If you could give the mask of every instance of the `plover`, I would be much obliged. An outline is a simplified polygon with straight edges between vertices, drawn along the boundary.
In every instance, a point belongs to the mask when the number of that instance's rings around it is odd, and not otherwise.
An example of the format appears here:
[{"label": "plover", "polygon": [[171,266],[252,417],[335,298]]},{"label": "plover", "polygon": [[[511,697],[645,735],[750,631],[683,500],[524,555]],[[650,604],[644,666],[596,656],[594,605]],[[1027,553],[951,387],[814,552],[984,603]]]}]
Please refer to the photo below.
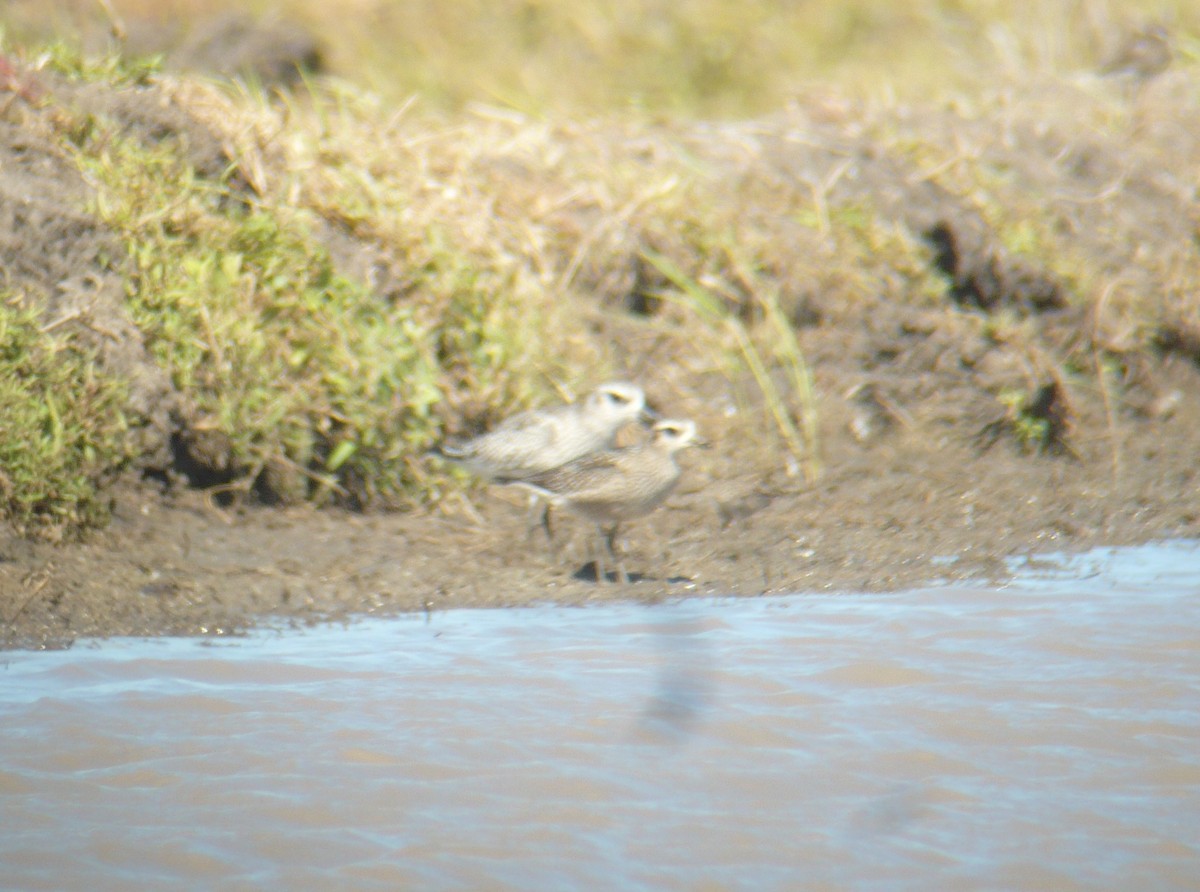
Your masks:
[{"label": "plover", "polygon": [[[694,422],[688,420],[661,420],[654,425],[652,438],[644,444],[596,453],[518,482],[522,486],[540,495],[550,503],[595,523],[603,535],[608,555],[615,562],[619,580],[628,583],[628,577],[615,551],[616,530],[621,522],[649,514],[665,500],[680,479],[681,469],[676,459],[676,453],[687,446],[700,443]],[[606,578],[598,558],[596,570],[598,580]]]},{"label": "plover", "polygon": [[587,455],[613,447],[618,430],[640,417],[652,418],[653,414],[647,407],[644,393],[640,387],[626,382],[610,382],[599,387],[582,400],[571,404],[522,412],[505,420],[493,430],[468,440],[443,444],[436,452],[440,456],[462,465],[481,478],[500,483],[518,482],[566,464]]}]

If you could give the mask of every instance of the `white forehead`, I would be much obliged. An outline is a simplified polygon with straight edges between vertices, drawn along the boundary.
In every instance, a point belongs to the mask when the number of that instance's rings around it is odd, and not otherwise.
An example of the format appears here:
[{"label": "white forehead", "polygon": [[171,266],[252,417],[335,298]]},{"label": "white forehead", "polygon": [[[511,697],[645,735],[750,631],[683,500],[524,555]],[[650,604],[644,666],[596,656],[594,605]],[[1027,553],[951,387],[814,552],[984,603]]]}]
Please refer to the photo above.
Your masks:
[{"label": "white forehead", "polygon": [[694,422],[684,419],[664,420],[655,424],[654,429],[656,436],[669,440],[681,442],[686,442],[692,439],[696,433],[696,426]]}]

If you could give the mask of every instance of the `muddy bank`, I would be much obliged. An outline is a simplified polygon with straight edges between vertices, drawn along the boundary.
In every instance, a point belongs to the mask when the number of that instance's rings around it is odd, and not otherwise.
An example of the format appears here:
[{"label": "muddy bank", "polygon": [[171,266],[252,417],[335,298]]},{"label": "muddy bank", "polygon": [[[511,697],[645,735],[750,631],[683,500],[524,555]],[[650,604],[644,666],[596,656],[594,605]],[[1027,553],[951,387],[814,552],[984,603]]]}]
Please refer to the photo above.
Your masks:
[{"label": "muddy bank", "polygon": [[227,635],[260,623],[288,624],[460,607],[497,607],[549,602],[576,605],[602,600],[898,588],[944,579],[1003,579],[1008,556],[1200,535],[1194,448],[1200,422],[1191,406],[1158,424],[1121,426],[1122,465],[1115,477],[1106,444],[1092,444],[1085,459],[1028,458],[1002,446],[981,454],[949,428],[933,443],[910,433],[870,450],[843,441],[820,484],[802,491],[737,473],[736,455],[687,454],[688,471],[679,493],[656,515],[630,526],[624,538],[628,569],[641,577],[627,585],[595,582],[587,563],[588,529],[568,518],[559,520],[555,553],[538,533],[527,537],[524,499],[513,494],[475,494],[471,510],[464,503],[428,513],[363,515],[337,510],[248,508],[217,510],[198,492],[184,490],[165,495],[157,487],[129,486],[117,494],[112,525],[81,545],[55,546],[6,535],[0,541],[0,578],[7,647],[56,647],[94,635]]},{"label": "muddy bank", "polygon": [[[308,622],[371,613],[606,599],[896,588],[941,578],[1000,577],[1011,554],[1200,535],[1200,489],[1194,453],[1200,430],[1194,191],[1200,151],[1186,71],[1131,108],[1119,95],[1069,83],[1027,90],[1024,103],[971,112],[901,108],[878,114],[816,98],[774,118],[739,124],[541,124],[511,117],[387,132],[421,170],[408,230],[352,217],[291,175],[337,153],[291,156],[285,117],[221,124],[224,99],[156,79],[109,88],[13,67],[0,128],[0,244],[10,289],[39,307],[47,331],[72,332],[94,349],[98,370],[127,380],[136,456],[114,484],[104,483],[113,521],[76,542],[55,543],[0,529],[0,643],[8,647],[62,646],[87,635],[230,634],[259,622]],[[140,146],[179,145],[196,176],[234,206],[287,206],[339,271],[388,308],[425,299],[430,282],[415,273],[433,226],[462,226],[466,260],[531,270],[510,280],[573,312],[575,349],[608,372],[640,381],[661,410],[695,419],[714,448],[684,455],[685,480],[666,506],[624,532],[629,586],[596,582],[587,565],[588,527],[564,517],[553,545],[527,533],[522,496],[437,482],[441,471],[421,465],[419,444],[399,458],[441,495],[413,511],[381,511],[368,480],[328,469],[333,438],[302,462],[289,453],[238,456],[233,435],[154,355],[127,308],[131,277],[121,238],[93,212],[93,187],[58,140],[94,118]],[[724,331],[762,336],[779,312],[813,374],[811,406],[789,393],[781,429],[814,409],[813,433],[798,453],[773,426],[768,392],[745,367],[733,368],[676,298],[691,285],[715,295]],[[432,426],[453,433],[494,422],[502,386],[477,393],[459,367],[445,374]],[[1112,134],[1080,133],[1065,111],[1087,100],[1089,115],[1128,114]],[[370,169],[373,201],[407,187],[409,170]],[[325,411],[313,436],[336,436],[350,420]],[[306,507],[315,477],[342,497]],[[785,391],[785,367],[765,371]]]}]

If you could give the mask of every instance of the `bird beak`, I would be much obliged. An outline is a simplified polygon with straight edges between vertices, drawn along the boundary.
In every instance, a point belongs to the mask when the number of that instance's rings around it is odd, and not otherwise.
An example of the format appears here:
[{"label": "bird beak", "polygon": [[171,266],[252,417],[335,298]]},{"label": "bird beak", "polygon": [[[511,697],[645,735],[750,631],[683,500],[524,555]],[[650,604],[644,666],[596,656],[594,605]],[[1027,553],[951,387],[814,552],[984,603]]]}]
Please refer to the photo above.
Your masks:
[{"label": "bird beak", "polygon": [[661,413],[651,405],[647,403],[642,409],[639,418],[642,424],[649,426],[661,419]]}]

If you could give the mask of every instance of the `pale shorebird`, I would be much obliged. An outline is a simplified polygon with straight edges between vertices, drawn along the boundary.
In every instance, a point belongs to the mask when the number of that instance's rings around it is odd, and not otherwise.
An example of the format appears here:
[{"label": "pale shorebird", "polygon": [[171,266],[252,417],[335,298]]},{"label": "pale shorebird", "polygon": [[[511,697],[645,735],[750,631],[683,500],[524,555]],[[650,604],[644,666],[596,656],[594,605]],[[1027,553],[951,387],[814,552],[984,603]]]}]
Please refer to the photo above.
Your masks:
[{"label": "pale shorebird", "polygon": [[525,480],[595,452],[612,448],[619,429],[641,417],[654,417],[647,407],[644,393],[640,387],[626,382],[610,382],[599,387],[582,400],[572,404],[525,411],[505,420],[493,430],[467,440],[445,443],[435,453],[462,466],[485,480],[501,483],[512,483]]},{"label": "pale shorebird", "polygon": [[[518,482],[522,486],[540,495],[550,503],[595,523],[603,535],[608,554],[616,565],[618,579],[628,583],[628,577],[614,549],[618,527],[621,522],[649,514],[665,500],[680,479],[681,469],[676,459],[676,453],[687,446],[700,443],[694,423],[688,420],[661,420],[654,425],[652,438],[644,444],[596,453]],[[597,555],[596,574],[598,581],[607,578]]]}]

